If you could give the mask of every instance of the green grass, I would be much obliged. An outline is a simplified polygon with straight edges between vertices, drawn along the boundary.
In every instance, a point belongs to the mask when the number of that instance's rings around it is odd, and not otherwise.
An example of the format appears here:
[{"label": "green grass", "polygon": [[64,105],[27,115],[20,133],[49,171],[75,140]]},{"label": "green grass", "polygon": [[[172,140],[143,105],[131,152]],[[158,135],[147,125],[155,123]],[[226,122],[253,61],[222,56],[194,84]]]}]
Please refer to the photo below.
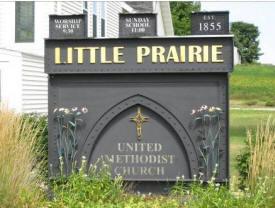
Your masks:
[{"label": "green grass", "polygon": [[247,129],[254,130],[256,130],[257,124],[258,124],[262,121],[266,122],[267,119],[269,115],[275,116],[275,111],[268,111],[248,110],[230,110],[230,158],[231,176],[235,175],[236,177],[238,174],[236,167],[236,161],[235,159],[236,155],[240,153],[245,144],[244,143],[246,137],[246,133]]},{"label": "green grass", "polygon": [[234,107],[253,106],[262,106],[269,105],[269,107],[275,106],[275,66],[255,64],[253,65],[239,65],[235,66],[234,72],[230,74],[230,95],[231,103]]}]

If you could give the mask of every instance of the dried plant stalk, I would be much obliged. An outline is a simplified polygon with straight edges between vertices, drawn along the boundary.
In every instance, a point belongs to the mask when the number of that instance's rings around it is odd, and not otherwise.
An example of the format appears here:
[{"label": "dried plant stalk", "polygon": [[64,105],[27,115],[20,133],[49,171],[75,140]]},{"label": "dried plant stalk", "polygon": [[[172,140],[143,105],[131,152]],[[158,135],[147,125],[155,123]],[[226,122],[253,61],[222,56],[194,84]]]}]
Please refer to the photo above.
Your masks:
[{"label": "dried plant stalk", "polygon": [[255,187],[259,178],[265,178],[269,179],[270,183],[270,188],[274,190],[274,186],[275,184],[274,180],[275,168],[275,119],[270,116],[267,121],[265,125],[261,121],[261,123],[257,128],[255,135],[252,135],[251,131],[247,130],[247,137],[249,144],[250,155],[250,159],[248,177],[248,184],[251,189]]},{"label": "dried plant stalk", "polygon": [[41,198],[41,193],[38,189],[39,180],[35,171],[38,169],[35,155],[37,150],[35,148],[35,141],[39,129],[34,128],[34,124],[30,124],[27,120],[23,119],[21,115],[17,115],[7,109],[6,107],[0,106],[0,207],[3,208],[10,207],[8,208],[19,207],[36,207]]}]

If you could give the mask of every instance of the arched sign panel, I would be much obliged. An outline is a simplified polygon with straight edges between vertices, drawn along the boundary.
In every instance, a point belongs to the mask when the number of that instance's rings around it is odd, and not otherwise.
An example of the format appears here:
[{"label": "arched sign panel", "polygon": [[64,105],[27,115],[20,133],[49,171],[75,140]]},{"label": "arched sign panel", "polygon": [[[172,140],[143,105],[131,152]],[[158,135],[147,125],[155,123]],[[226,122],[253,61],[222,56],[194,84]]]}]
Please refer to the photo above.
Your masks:
[{"label": "arched sign panel", "polygon": [[[145,180],[150,181],[175,181],[175,176],[180,177],[183,175],[187,178],[191,178],[198,168],[198,164],[193,161],[197,161],[195,149],[190,139],[181,125],[171,113],[157,103],[141,95],[136,95],[127,99],[115,106],[107,112],[105,116],[98,122],[102,127],[95,127],[85,143],[84,152],[88,158],[89,164],[96,164],[99,160],[107,163],[111,168],[113,176],[120,175],[126,180],[141,181]],[[104,120],[110,121],[103,127],[103,124]],[[94,142],[92,138],[98,138]],[[93,146],[93,148],[88,147]]]}]

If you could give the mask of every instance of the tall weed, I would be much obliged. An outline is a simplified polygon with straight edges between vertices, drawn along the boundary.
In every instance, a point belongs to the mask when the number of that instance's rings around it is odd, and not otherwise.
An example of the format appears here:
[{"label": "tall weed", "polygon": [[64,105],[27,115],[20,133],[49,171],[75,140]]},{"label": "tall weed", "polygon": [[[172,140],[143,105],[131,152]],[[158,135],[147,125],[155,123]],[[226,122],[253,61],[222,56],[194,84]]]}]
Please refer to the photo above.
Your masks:
[{"label": "tall weed", "polygon": [[269,118],[264,126],[262,122],[257,128],[255,135],[253,135],[251,131],[248,131],[247,135],[249,146],[249,152],[250,154],[248,170],[248,180],[247,180],[249,188],[254,189],[257,185],[258,181],[264,178],[269,191],[271,195],[275,193],[275,119],[270,117]]},{"label": "tall weed", "polygon": [[37,171],[39,165],[36,160],[37,151],[40,151],[35,148],[35,139],[38,133],[38,129],[34,128],[35,124],[29,122],[20,115],[16,115],[5,107],[0,106],[0,111],[0,207],[5,208],[38,207],[40,202],[43,200],[43,196],[38,186],[40,182]]}]

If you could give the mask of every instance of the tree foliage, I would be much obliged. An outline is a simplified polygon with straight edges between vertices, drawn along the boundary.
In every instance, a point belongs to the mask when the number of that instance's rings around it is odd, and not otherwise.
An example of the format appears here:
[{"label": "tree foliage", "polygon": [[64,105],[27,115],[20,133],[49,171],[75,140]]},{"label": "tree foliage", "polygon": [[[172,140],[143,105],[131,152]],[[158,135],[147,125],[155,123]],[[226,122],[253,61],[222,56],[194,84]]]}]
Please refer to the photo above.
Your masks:
[{"label": "tree foliage", "polygon": [[258,27],[252,24],[243,22],[233,22],[231,25],[231,32],[234,34],[235,38],[234,44],[238,49],[240,53],[241,57],[241,62],[244,63],[251,63],[257,61],[262,54],[261,52],[260,54],[259,42],[258,38],[260,34]]},{"label": "tree foliage", "polygon": [[200,11],[201,7],[200,2],[170,2],[170,6],[171,10],[173,24],[174,30],[175,35],[189,35],[191,32],[191,28],[190,13],[193,11]]}]

